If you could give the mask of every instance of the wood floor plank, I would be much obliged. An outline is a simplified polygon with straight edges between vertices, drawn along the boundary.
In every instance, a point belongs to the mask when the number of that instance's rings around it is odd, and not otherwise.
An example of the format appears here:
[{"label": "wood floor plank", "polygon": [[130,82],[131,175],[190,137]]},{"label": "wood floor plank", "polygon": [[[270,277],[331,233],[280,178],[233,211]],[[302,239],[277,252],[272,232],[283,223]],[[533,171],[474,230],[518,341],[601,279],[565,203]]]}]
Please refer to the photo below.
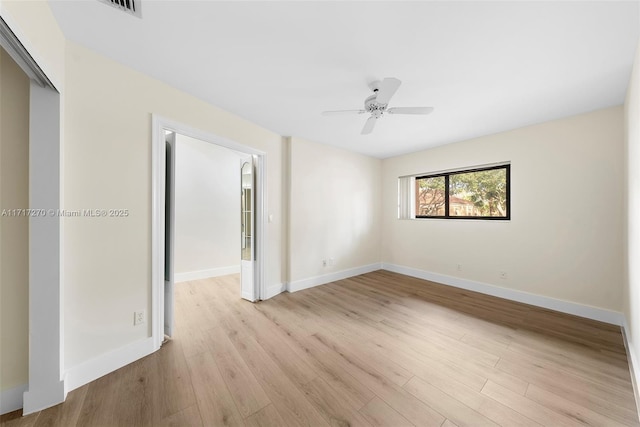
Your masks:
[{"label": "wood floor plank", "polygon": [[159,375],[158,358],[159,353],[154,353],[144,361],[139,360],[123,368],[121,381],[118,393],[118,400],[117,405],[119,416],[130,421],[131,425],[148,426],[153,426],[164,415],[163,406],[161,403],[161,387],[162,377]]},{"label": "wood floor plank", "polygon": [[332,347],[331,343],[316,334],[311,337],[316,341],[311,345],[320,346],[329,349],[326,356],[341,366],[355,378],[371,390],[386,403],[415,425],[426,426],[440,426],[445,418],[434,409],[406,391],[387,380],[370,367],[358,360],[346,357],[341,354],[330,351]]},{"label": "wood floor plank", "polygon": [[212,350],[211,354],[214,359],[231,395],[232,396],[241,415],[245,418],[271,403],[263,389],[230,340],[221,327],[215,327],[208,331],[209,345]]},{"label": "wood floor plank", "polygon": [[223,327],[221,325],[212,327],[204,332],[202,335],[205,346],[205,351],[209,351],[214,358],[217,359],[219,355],[227,353],[230,351],[235,351],[235,348],[229,339]]},{"label": "wood floor plank", "polygon": [[481,334],[476,331],[470,331],[460,338],[461,341],[476,348],[483,350],[491,354],[501,357],[504,352],[508,349],[512,340],[499,339],[501,337],[496,337],[490,333]]},{"label": "wood floor plank", "polygon": [[198,354],[207,352],[208,349],[205,331],[201,329],[191,329],[187,332],[183,332],[174,338],[175,340],[179,340],[183,349],[184,358],[188,358]]},{"label": "wood floor plank", "polygon": [[246,419],[245,421],[247,427],[280,427],[286,425],[284,421],[272,403]]},{"label": "wood floor plank", "polygon": [[411,325],[403,324],[393,319],[389,319],[382,321],[380,327],[389,327],[400,331],[416,340],[421,341],[429,347],[427,351],[431,352],[435,350],[449,353],[451,357],[457,357],[461,359],[471,359],[476,363],[481,363],[487,366],[494,367],[500,357],[469,345],[461,341],[443,335],[431,333],[420,328]]},{"label": "wood floor plank", "polygon": [[334,350],[339,352],[345,356],[353,359],[366,361],[367,364],[388,380],[399,386],[404,385],[414,374],[402,366],[375,352],[363,351],[364,343],[359,341],[354,338],[341,339],[342,337],[333,334],[328,330],[314,334],[314,335],[324,339],[324,342],[331,340]]},{"label": "wood floor plank", "polygon": [[[629,374],[624,375],[596,366],[588,364],[576,363],[575,359],[571,360],[565,357],[557,357],[547,354],[548,355],[533,354],[529,351],[515,351],[510,347],[502,352],[501,359],[534,364],[549,369],[560,372],[566,372],[574,376],[594,383],[607,392],[620,394],[624,396],[629,396],[629,392],[632,391],[632,385]],[[633,402],[629,398],[631,407],[635,406]]]},{"label": "wood floor plank", "polygon": [[24,417],[17,412],[0,417],[1,427],[70,426],[196,426],[243,425],[252,426],[405,425],[451,427],[494,425],[571,427],[589,425],[640,427],[626,355],[619,327],[385,271],[377,271],[294,293],[285,293],[255,304],[240,299],[239,274],[180,283],[175,286],[176,315],[175,335],[155,353],[71,392],[64,404]]},{"label": "wood floor plank", "polygon": [[540,424],[523,415],[509,407],[498,402],[454,380],[444,380],[433,377],[424,378],[414,377],[414,384],[428,383],[463,404],[499,425],[508,426],[521,426],[540,427]]},{"label": "wood floor plank", "polygon": [[[607,410],[605,415],[598,412],[602,408],[589,409],[589,402],[584,402],[584,405],[579,404],[531,384],[527,390],[526,397],[540,404],[557,412],[561,412],[575,419],[582,424],[591,425],[605,425],[613,427],[618,427],[631,424],[634,420],[625,416],[620,410],[613,413]],[[620,419],[620,423],[615,419]]]},{"label": "wood floor plank", "polygon": [[588,403],[588,407],[596,408],[599,412],[611,414],[614,418],[631,419],[637,418],[637,412],[635,408],[635,402],[632,396],[626,395],[621,391],[605,387],[593,381],[581,378],[566,372],[545,367],[543,365],[524,361],[501,359],[497,366],[497,368],[516,376],[558,395],[564,396],[569,400],[582,404]]},{"label": "wood floor plank", "polygon": [[230,393],[220,373],[213,357],[209,352],[197,354],[188,358],[187,361],[199,411],[204,425],[209,426],[238,426],[243,425],[243,418],[240,414]]},{"label": "wood floor plank", "polygon": [[160,406],[151,408],[155,411],[160,413],[158,415],[162,420],[185,409],[190,407],[194,407],[197,403],[193,388],[187,363],[179,341],[168,340],[163,345],[160,351],[157,352],[157,368],[160,372],[156,372],[152,375],[159,377],[160,381],[159,400]]},{"label": "wood floor plank", "polygon": [[[348,286],[350,278],[336,283],[335,286],[324,286],[318,291],[332,295],[332,301],[339,301],[338,305],[346,305],[351,310],[357,310],[362,307],[357,313],[362,313],[362,317],[367,317],[374,321],[381,321],[387,319],[395,319],[404,322],[457,339],[465,335],[467,331],[458,327],[454,322],[443,322],[439,321],[427,311],[421,309],[419,310],[412,309],[404,305],[405,300],[397,298],[389,298],[379,292],[361,286],[356,289],[350,289]],[[372,317],[371,313],[375,313],[377,317]]]},{"label": "wood floor plank", "polygon": [[497,424],[471,408],[464,404],[459,400],[448,395],[420,378],[414,377],[403,388],[436,410],[441,414],[452,421],[460,427],[470,426],[471,427],[479,425],[488,426],[499,426]]},{"label": "wood floor plank", "polygon": [[629,372],[626,358],[622,361],[617,354],[613,358],[606,352],[606,348],[600,349],[595,349],[563,340],[558,338],[539,333],[523,330],[519,330],[514,333],[512,341],[509,346],[510,350],[532,354],[538,357],[550,357],[554,359],[561,359],[563,358],[589,366],[593,366],[600,370],[607,370],[613,374],[616,373],[622,378],[626,378]]},{"label": "wood floor plank", "polygon": [[232,396],[241,415],[246,417],[256,412],[271,403],[266,394],[247,366],[237,353],[223,353],[216,358],[216,362],[220,370],[222,376]]},{"label": "wood floor plank", "polygon": [[109,375],[104,376],[94,381],[88,385],[87,391],[77,423],[78,426],[113,425],[121,424],[119,422],[120,409],[117,405],[120,394],[120,386],[125,369],[123,368]]},{"label": "wood floor plank", "polygon": [[315,378],[303,386],[302,388],[307,398],[325,418],[331,426],[370,426],[370,423],[359,413],[357,409],[350,406],[343,400],[339,396],[325,381],[320,378]]},{"label": "wood floor plank", "polygon": [[24,416],[22,414],[22,410],[17,410],[0,416],[0,427],[32,427],[35,423],[41,412],[34,413]]},{"label": "wood floor plank", "polygon": [[366,405],[360,409],[360,411],[370,425],[378,427],[392,426],[397,427],[413,427],[414,425],[379,398],[375,397]]},{"label": "wood floor plank", "polygon": [[509,407],[544,426],[573,427],[582,426],[583,424],[561,412],[557,412],[526,397],[513,392],[495,383],[488,381],[481,393]]},{"label": "wood floor plank", "polygon": [[[298,350],[290,335],[286,334],[279,328],[274,328],[271,322],[266,322],[263,316],[259,318],[247,319],[245,326],[252,332],[252,336],[271,358],[289,377],[295,384],[302,385],[315,378],[318,374],[311,364],[305,360],[306,356]],[[252,305],[251,311],[256,307]],[[242,312],[237,314],[242,317]],[[245,305],[244,309],[246,312],[247,308]],[[261,312],[256,310],[256,314]]]},{"label": "wood floor plank", "polygon": [[183,426],[196,427],[203,426],[202,420],[201,418],[199,409],[197,405],[194,405],[187,408],[183,409],[176,413],[159,421],[157,425],[160,427],[185,427]]},{"label": "wood floor plank", "polygon": [[371,353],[379,353],[388,356],[402,366],[414,374],[423,377],[433,376],[448,379],[453,379],[461,382],[476,390],[481,390],[485,383],[487,378],[465,370],[446,361],[427,357],[416,351],[413,346],[406,347],[399,345],[398,341],[387,339],[378,339],[374,342],[366,343],[365,346]]},{"label": "wood floor plank", "polygon": [[373,392],[357,380],[346,370],[331,359],[330,354],[326,349],[313,345],[306,333],[295,326],[296,322],[296,317],[291,317],[286,321],[277,325],[291,338],[290,343],[291,348],[294,348],[297,354],[301,354],[313,367],[318,376],[328,383],[342,399],[348,402],[349,405],[355,408],[360,408],[372,399],[374,396]]},{"label": "wood floor plank", "polygon": [[305,399],[303,394],[270,358],[253,338],[249,337],[240,338],[235,337],[233,343],[264,389],[286,425],[297,426],[316,426],[329,425],[313,406]]},{"label": "wood floor plank", "polygon": [[370,321],[377,322],[384,319],[384,307],[379,305],[369,304],[367,300],[361,298],[358,305],[353,305],[353,299],[341,292],[339,296],[332,290],[322,286],[312,298],[322,304],[327,303],[331,304],[333,309],[336,309],[336,312],[341,314],[348,318],[366,319]]}]

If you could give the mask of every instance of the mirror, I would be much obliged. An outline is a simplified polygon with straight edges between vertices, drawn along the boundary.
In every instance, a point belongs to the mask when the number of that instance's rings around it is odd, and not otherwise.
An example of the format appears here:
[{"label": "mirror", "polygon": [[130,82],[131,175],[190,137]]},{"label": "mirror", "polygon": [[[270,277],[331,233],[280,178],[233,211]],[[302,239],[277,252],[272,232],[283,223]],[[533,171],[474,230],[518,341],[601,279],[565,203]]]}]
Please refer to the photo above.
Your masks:
[{"label": "mirror", "polygon": [[250,261],[253,259],[252,242],[253,228],[252,224],[253,196],[253,168],[251,162],[246,162],[242,164],[241,173],[241,181],[242,185],[241,202],[241,224],[242,240],[241,244],[242,252],[242,260],[246,261]]}]

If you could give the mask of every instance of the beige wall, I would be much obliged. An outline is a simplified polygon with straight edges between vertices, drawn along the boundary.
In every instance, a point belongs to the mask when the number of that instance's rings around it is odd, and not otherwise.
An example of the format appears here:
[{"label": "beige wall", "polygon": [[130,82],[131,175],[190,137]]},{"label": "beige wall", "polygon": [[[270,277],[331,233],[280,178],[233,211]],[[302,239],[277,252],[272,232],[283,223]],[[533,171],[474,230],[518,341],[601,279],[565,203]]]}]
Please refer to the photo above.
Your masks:
[{"label": "beige wall", "polygon": [[627,328],[626,333],[632,357],[636,375],[640,375],[640,367],[638,357],[640,341],[640,265],[638,261],[640,257],[640,44],[639,44],[630,80],[624,109],[625,119],[626,179],[626,235],[624,303],[623,307],[627,322]]},{"label": "beige wall", "polygon": [[[380,262],[380,232],[381,226],[380,203],[380,182],[381,160],[298,138],[291,138],[290,208],[289,227],[290,251],[290,278],[291,282]],[[336,261],[333,266],[323,267],[322,260],[332,258]]]},{"label": "beige wall", "polygon": [[32,56],[58,89],[62,91],[64,82],[64,62],[65,38],[54,17],[47,1],[43,0],[0,0],[0,13]]},{"label": "beige wall", "polygon": [[215,274],[215,269],[234,267],[240,272],[241,244],[241,224],[240,209],[241,201],[240,154],[230,149],[182,135],[176,135],[175,182],[175,226],[174,267],[177,278],[184,277],[184,273],[192,273]]},{"label": "beige wall", "polygon": [[[28,219],[25,215],[16,217],[2,215],[0,221],[0,391],[23,385],[28,382],[28,242]],[[4,50],[0,47],[0,211],[7,209],[25,209],[29,207],[28,199],[29,109],[29,80],[25,74]]]},{"label": "beige wall", "polygon": [[[596,307],[618,311],[622,308],[622,270],[623,238],[622,215],[623,193],[623,111],[621,106],[590,113],[383,160],[383,261],[389,263]],[[401,176],[488,164],[502,161],[511,161],[511,221],[397,220],[397,178]],[[508,279],[500,279],[499,271],[507,272]],[[462,271],[457,271],[457,263],[462,264]]]},{"label": "beige wall", "polygon": [[267,211],[275,218],[267,227],[266,285],[281,283],[281,141],[280,136],[110,60],[78,45],[69,42],[67,46],[66,81],[64,97],[64,165],[64,205],[66,209],[127,208],[131,213],[128,218],[67,218],[64,222],[64,265],[65,363],[67,368],[150,335],[150,328],[133,327],[132,316],[134,311],[143,308],[150,314],[151,279],[151,114],[155,113],[175,121],[254,147],[267,153]]}]

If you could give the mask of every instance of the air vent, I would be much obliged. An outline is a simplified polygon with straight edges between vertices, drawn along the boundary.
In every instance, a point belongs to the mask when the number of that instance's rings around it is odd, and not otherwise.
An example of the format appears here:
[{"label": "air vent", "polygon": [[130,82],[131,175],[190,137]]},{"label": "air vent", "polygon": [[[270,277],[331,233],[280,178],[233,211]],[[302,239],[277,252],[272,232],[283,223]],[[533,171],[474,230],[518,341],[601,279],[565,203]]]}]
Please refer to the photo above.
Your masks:
[{"label": "air vent", "polygon": [[140,0],[99,0],[100,2],[111,5],[125,12],[138,17],[141,18],[140,4]]}]

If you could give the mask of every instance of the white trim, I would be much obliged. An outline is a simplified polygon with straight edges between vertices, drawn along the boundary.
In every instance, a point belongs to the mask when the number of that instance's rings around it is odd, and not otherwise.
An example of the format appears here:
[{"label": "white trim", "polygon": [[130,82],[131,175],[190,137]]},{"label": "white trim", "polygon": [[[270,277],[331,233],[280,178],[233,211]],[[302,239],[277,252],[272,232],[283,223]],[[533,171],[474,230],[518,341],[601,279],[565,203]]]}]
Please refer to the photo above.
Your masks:
[{"label": "white trim", "polygon": [[494,285],[446,275],[393,264],[383,263],[382,268],[386,270],[422,279],[477,292],[527,304],[608,323],[616,325],[622,325],[624,317],[622,313],[614,311],[557,299],[501,287]]},{"label": "white trim", "polygon": [[254,189],[256,196],[256,211],[254,215],[254,222],[256,238],[253,240],[258,254],[255,259],[254,284],[255,291],[254,292],[257,300],[268,299],[264,296],[267,294],[266,275],[266,266],[265,262],[266,256],[266,242],[268,237],[267,220],[267,195],[266,191],[267,185],[267,175],[266,171],[267,165],[267,153],[258,156],[256,163],[256,181],[257,189]]},{"label": "white trim", "polygon": [[[152,292],[151,299],[151,321],[154,350],[159,349],[164,339],[164,252],[163,247],[165,239],[165,215],[164,202],[166,167],[165,158],[166,154],[165,137],[162,126],[154,115],[152,121],[152,177],[151,184],[152,188],[151,195],[152,202],[151,255],[152,266],[151,277]],[[161,139],[164,143],[160,144]]]},{"label": "white trim", "polygon": [[265,293],[262,299],[265,300],[269,299],[287,290],[287,286],[283,283],[280,283],[276,284],[267,286],[266,292]]},{"label": "white trim", "polygon": [[635,367],[639,366],[637,357],[635,351],[631,345],[629,339],[629,326],[627,322],[627,318],[623,316],[623,324],[621,328],[623,339],[627,355],[627,358],[634,396],[639,417],[640,417],[640,394],[638,388],[638,384],[640,383],[640,379],[636,370]]},{"label": "white trim", "polygon": [[239,143],[229,139],[204,131],[194,128],[190,126],[164,117],[156,114],[152,114],[152,125],[154,130],[158,131],[160,135],[165,136],[161,131],[165,129],[175,132],[179,134],[204,141],[237,151],[244,154],[264,156],[265,152]]},{"label": "white trim", "polygon": [[15,411],[23,407],[23,393],[28,389],[28,384],[23,384],[0,392],[0,415]]},{"label": "white trim", "polygon": [[233,266],[221,267],[203,270],[199,270],[195,271],[180,273],[175,273],[174,278],[174,282],[177,283],[188,281],[205,279],[209,278],[222,276],[240,273],[240,265],[235,265]]},{"label": "white trim", "polygon": [[291,282],[287,286],[287,290],[290,292],[294,292],[325,284],[371,272],[382,269],[381,263],[376,263],[372,264],[331,273]]},{"label": "white trim", "polygon": [[125,346],[93,358],[67,370],[65,380],[65,392],[69,392],[114,371],[152,353],[156,350],[154,345],[153,338],[150,337],[143,340],[136,341]]},{"label": "white trim", "polygon": [[61,219],[50,212],[61,208],[61,161],[60,112],[61,102],[59,93],[47,87],[42,87],[32,79],[30,86],[29,165],[29,206],[47,209],[46,217],[29,218],[29,386],[24,395],[23,411],[26,415],[65,401],[64,384],[62,378],[64,358],[63,350],[63,306],[61,278],[62,270]]}]

